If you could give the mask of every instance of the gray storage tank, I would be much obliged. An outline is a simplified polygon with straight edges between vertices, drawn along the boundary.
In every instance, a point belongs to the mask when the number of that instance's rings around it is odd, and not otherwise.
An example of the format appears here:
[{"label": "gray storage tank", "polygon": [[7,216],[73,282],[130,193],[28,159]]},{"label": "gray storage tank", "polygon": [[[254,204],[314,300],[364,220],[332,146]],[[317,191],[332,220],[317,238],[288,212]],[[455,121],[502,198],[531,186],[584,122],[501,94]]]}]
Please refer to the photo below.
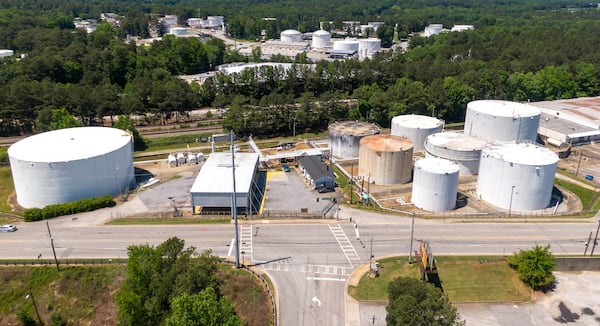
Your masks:
[{"label": "gray storage tank", "polygon": [[332,156],[342,159],[355,158],[359,156],[360,141],[363,137],[378,134],[380,133],[381,129],[377,124],[357,121],[341,121],[330,124],[328,128],[329,138],[329,149]]}]

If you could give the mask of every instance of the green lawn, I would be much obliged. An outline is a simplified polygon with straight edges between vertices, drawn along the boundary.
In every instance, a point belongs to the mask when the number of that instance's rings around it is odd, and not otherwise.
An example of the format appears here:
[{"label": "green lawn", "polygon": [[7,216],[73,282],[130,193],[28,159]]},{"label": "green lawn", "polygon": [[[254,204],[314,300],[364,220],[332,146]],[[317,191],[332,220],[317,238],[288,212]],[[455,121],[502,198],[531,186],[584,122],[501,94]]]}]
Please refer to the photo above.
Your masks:
[{"label": "green lawn", "polygon": [[[438,274],[443,290],[452,302],[521,302],[528,301],[530,297],[530,290],[519,280],[518,276],[501,257],[449,257],[436,257]],[[407,264],[407,257],[395,257],[378,261],[383,268],[379,278],[373,278],[367,273],[361,279],[357,287],[349,287],[349,294],[358,300],[370,300],[387,301],[387,284],[392,280],[400,276],[420,278],[418,264]]]}]

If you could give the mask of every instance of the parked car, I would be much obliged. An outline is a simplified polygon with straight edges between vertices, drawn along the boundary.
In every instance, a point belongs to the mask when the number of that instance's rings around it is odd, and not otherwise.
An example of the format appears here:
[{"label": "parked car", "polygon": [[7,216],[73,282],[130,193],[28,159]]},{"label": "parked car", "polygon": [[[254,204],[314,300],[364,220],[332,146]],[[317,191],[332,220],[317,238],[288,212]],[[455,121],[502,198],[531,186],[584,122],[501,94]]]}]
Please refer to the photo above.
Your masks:
[{"label": "parked car", "polygon": [[290,172],[291,170],[289,166],[290,165],[284,164],[283,166],[283,170],[286,172]]},{"label": "parked car", "polygon": [[15,225],[9,224],[4,225],[0,226],[0,232],[15,232],[17,229]]}]

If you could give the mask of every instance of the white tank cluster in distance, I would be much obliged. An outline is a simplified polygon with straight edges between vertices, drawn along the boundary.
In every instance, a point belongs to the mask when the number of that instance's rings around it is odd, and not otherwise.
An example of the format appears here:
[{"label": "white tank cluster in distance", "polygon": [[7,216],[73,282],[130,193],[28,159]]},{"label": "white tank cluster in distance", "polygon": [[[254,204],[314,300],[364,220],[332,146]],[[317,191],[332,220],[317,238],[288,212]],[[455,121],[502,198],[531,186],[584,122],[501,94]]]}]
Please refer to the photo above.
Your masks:
[{"label": "white tank cluster in distance", "polygon": [[477,194],[479,198],[491,204],[504,209],[522,211],[534,210],[547,208],[550,203],[558,158],[556,154],[547,148],[531,143],[490,143],[482,151],[479,174],[477,182]]},{"label": "white tank cluster in distance", "polygon": [[412,192],[412,201],[415,206],[421,209],[434,212],[440,212],[452,210],[456,207],[456,203],[458,187],[459,166],[453,162],[440,158],[430,157],[419,160],[415,162]]},{"label": "white tank cluster in distance", "polygon": [[381,134],[363,137],[360,141],[358,175],[364,179],[381,185],[387,185],[405,183],[411,181],[412,171],[413,143],[409,139],[387,134]]},{"label": "white tank cluster in distance", "polygon": [[427,137],[428,136],[434,133],[441,132],[444,125],[443,121],[433,117],[412,114],[410,115],[402,115],[394,117],[391,122],[391,134],[396,136],[405,137],[411,140],[414,145],[414,151],[420,151],[424,150],[424,144]]},{"label": "white tank cluster in distance", "polygon": [[479,100],[468,103],[465,120],[464,133],[476,137],[492,142],[498,141],[503,142],[536,142],[541,111],[537,108],[530,105],[507,101],[493,100]]},{"label": "white tank cluster in distance", "polygon": [[119,129],[102,127],[81,127],[56,130],[35,135],[24,139],[12,145],[8,151],[18,204],[26,208],[41,208],[48,205],[69,202],[81,199],[107,195],[115,196],[126,192],[135,181],[133,165],[133,150],[131,134]]}]

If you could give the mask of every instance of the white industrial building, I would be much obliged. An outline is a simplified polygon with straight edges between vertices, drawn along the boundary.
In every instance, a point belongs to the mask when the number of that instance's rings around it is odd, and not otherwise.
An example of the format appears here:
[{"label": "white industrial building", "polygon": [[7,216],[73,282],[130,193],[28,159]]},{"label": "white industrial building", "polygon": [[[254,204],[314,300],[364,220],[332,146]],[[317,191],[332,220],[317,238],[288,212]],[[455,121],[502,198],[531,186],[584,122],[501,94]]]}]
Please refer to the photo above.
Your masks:
[{"label": "white industrial building", "polygon": [[510,142],[536,142],[540,118],[540,110],[534,106],[515,102],[496,100],[479,100],[470,102],[467,105],[464,129],[464,133],[491,142],[495,141]]},{"label": "white industrial building", "polygon": [[547,208],[550,203],[558,157],[555,153],[544,147],[530,143],[512,143],[490,143],[482,150],[477,187],[477,194],[480,199],[498,207],[509,210],[527,211]]},{"label": "white industrial building", "polygon": [[419,160],[415,162],[412,194],[412,202],[415,206],[424,210],[435,212],[441,212],[454,209],[456,205],[458,186],[459,169],[458,165],[450,161],[439,158],[430,157]]},{"label": "white industrial building", "polygon": [[409,138],[414,143],[414,151],[420,151],[424,150],[424,144],[427,136],[442,131],[444,124],[442,120],[432,117],[410,114],[412,115],[402,115],[392,118],[391,125],[391,134],[396,136]]},{"label": "white industrial building", "polygon": [[425,27],[424,32],[421,34],[425,37],[427,37],[439,34],[440,33],[443,31],[443,24],[429,24],[429,25]]},{"label": "white industrial building", "polygon": [[[199,213],[203,211],[230,211],[232,206],[233,192],[233,173],[232,165],[233,161],[231,152],[213,152],[208,158],[202,167],[195,181],[190,190],[191,202],[192,208],[194,213]],[[258,172],[259,155],[255,153],[248,153],[236,152],[234,157],[235,163],[235,173],[236,195],[237,206],[238,212],[246,214],[252,214],[258,211],[259,205],[262,198],[262,191],[258,181]]]},{"label": "white industrial building", "polygon": [[547,142],[555,146],[559,147],[566,144],[575,145],[591,143],[600,140],[600,97],[587,97],[581,98],[562,100],[535,102],[530,104],[541,110],[541,115],[538,132]]},{"label": "white industrial building", "polygon": [[26,138],[12,145],[8,151],[18,204],[26,208],[41,208],[48,205],[69,202],[82,199],[106,195],[115,196],[126,193],[135,181],[132,156],[133,148],[131,135],[127,132],[119,129],[100,127],[79,127],[52,131],[39,134]]},{"label": "white industrial building", "polygon": [[413,148],[413,143],[409,139],[387,134],[380,134],[363,137],[360,141],[358,175],[368,182],[373,182],[380,185],[388,185],[406,183],[410,181],[412,176]]},{"label": "white industrial building", "polygon": [[9,57],[14,55],[14,51],[12,50],[4,49],[0,49],[0,58]]}]

